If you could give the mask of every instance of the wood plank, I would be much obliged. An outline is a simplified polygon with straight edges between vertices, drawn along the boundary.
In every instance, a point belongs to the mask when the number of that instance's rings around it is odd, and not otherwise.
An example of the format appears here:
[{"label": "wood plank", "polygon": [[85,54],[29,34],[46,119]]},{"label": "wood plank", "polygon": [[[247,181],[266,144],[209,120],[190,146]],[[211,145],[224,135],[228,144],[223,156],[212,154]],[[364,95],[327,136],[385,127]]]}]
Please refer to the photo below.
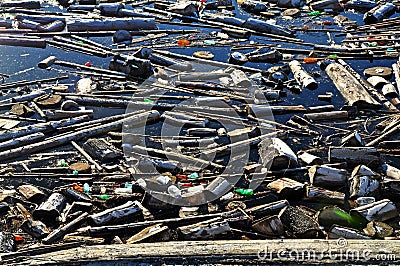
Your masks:
[{"label": "wood plank", "polygon": [[[219,263],[231,264],[235,263],[256,264],[265,263],[272,264],[296,262],[296,264],[306,263],[313,264],[347,265],[355,262],[359,265],[369,265],[371,259],[377,264],[384,262],[395,265],[399,263],[400,241],[376,240],[367,241],[352,240],[336,241],[338,240],[287,239],[269,240],[255,240],[251,241],[243,240],[201,241],[184,241],[176,242],[109,245],[86,246],[51,252],[31,257],[14,255],[14,259],[9,261],[2,261],[3,265],[34,265],[47,263],[60,265],[66,263],[93,262],[120,261],[124,262],[137,263],[141,262],[154,263],[162,259],[164,263],[194,263],[200,259],[208,265]],[[18,263],[22,258],[26,260]]]}]

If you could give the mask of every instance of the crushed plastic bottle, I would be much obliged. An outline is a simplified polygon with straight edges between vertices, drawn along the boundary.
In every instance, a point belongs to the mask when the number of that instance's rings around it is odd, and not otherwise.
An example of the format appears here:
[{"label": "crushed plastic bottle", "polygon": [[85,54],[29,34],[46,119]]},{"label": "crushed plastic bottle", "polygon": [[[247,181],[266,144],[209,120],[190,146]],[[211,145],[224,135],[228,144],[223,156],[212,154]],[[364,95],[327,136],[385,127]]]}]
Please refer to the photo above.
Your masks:
[{"label": "crushed plastic bottle", "polygon": [[180,39],[177,41],[177,45],[180,47],[183,47],[189,45],[190,45],[190,41],[185,39]]},{"label": "crushed plastic bottle", "polygon": [[83,188],[77,184],[75,183],[73,184],[72,185],[73,189],[77,191],[82,192],[84,191],[84,188]]},{"label": "crushed plastic bottle", "polygon": [[187,176],[189,179],[195,179],[199,177],[199,175],[196,171],[195,173],[193,173]]},{"label": "crushed plastic bottle", "polygon": [[83,190],[84,193],[89,194],[90,190],[90,185],[88,183],[84,183]]},{"label": "crushed plastic bottle", "polygon": [[179,188],[174,185],[172,185],[168,187],[168,190],[167,190],[170,195],[176,198],[181,198],[182,196],[181,197],[181,192]]}]

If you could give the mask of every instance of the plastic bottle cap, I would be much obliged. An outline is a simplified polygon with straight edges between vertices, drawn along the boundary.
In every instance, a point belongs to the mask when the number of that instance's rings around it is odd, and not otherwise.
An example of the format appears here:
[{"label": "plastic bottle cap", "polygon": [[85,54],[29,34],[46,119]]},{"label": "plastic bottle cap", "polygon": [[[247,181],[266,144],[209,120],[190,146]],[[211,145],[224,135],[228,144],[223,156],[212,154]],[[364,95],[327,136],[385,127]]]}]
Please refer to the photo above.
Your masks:
[{"label": "plastic bottle cap", "polygon": [[92,63],[88,61],[88,62],[85,63],[85,66],[90,67],[92,66]]}]

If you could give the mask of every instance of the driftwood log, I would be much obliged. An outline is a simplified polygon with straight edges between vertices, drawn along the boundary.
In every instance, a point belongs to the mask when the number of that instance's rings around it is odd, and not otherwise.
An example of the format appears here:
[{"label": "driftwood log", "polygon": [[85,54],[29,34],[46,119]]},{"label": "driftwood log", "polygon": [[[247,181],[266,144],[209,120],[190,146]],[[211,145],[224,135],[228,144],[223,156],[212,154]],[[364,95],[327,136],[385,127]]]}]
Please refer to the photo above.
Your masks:
[{"label": "driftwood log", "polygon": [[331,63],[326,69],[327,74],[332,80],[336,87],[345,99],[348,104],[352,106],[356,106],[360,108],[371,109],[376,109],[381,107],[381,104],[374,99],[360,82],[352,75],[345,69],[345,67],[337,63]]},{"label": "driftwood log", "polygon": [[20,156],[31,154],[39,151],[48,149],[54,147],[60,146],[68,143],[72,140],[76,140],[92,136],[104,134],[110,131],[120,128],[124,122],[134,123],[138,123],[144,120],[148,119],[152,119],[155,117],[159,117],[159,113],[156,111],[152,111],[150,112],[146,112],[113,122],[106,124],[80,130],[67,134],[47,139],[46,140],[29,145],[1,152],[0,153],[0,160],[6,160]]},{"label": "driftwood log", "polygon": [[318,88],[318,84],[312,76],[307,73],[301,65],[299,61],[295,60],[294,60],[289,63],[290,68],[293,73],[294,77],[299,84],[304,88],[309,88],[307,89],[313,90]]}]

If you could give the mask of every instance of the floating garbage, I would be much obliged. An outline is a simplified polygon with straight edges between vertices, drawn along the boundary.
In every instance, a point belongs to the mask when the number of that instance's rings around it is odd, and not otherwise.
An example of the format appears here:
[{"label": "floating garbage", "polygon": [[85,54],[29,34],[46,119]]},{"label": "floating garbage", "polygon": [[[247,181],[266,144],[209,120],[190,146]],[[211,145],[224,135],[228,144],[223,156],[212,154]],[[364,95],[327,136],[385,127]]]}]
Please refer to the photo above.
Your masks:
[{"label": "floating garbage", "polygon": [[[262,264],[260,250],[271,250],[271,262],[278,258],[275,248],[305,245],[320,254],[322,247],[353,248],[362,251],[383,245],[396,251],[399,237],[400,151],[400,123],[399,19],[397,2],[351,1],[324,0],[318,1],[283,0],[273,1],[95,1],[91,0],[47,2],[21,0],[0,3],[0,49],[3,59],[0,68],[0,213],[1,264],[85,263],[93,257],[93,262],[136,259],[134,263],[155,257],[162,257],[166,264],[226,264],[227,255],[235,259],[245,255],[248,263]],[[311,259],[302,257],[298,262],[310,265]],[[376,256],[374,262],[385,263],[384,258]],[[361,239],[366,242],[355,244],[349,239]],[[281,257],[278,263],[293,263]],[[320,261],[328,262],[325,254]],[[177,260],[183,254],[186,261]],[[344,262],[329,258],[334,263]]]}]

